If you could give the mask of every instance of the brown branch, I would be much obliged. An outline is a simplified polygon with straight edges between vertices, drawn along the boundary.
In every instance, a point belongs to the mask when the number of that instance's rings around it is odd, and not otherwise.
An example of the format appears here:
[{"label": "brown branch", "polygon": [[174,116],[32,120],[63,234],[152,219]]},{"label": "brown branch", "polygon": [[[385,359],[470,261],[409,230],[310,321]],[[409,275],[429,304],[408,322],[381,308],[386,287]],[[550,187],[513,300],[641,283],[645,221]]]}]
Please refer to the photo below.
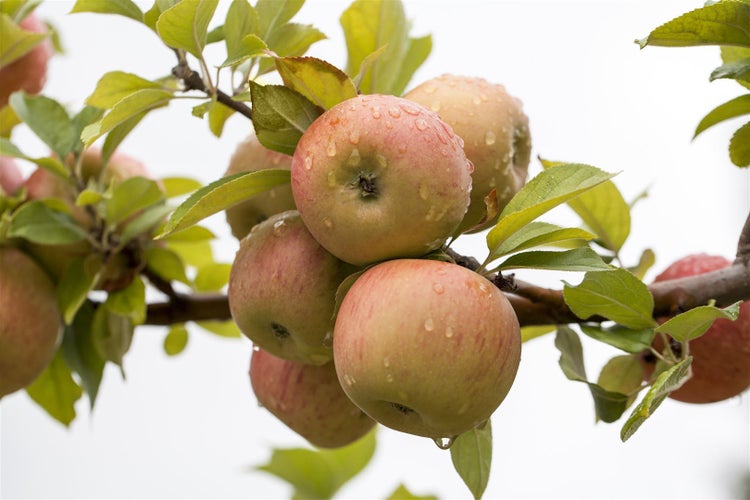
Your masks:
[{"label": "brown branch", "polygon": [[[181,79],[184,83],[186,91],[195,90],[211,95],[211,91],[207,87],[199,73],[190,68],[183,59],[179,64],[172,69],[172,74],[177,78]],[[216,88],[215,92],[217,100],[221,103],[248,118],[252,121],[252,112],[251,108],[241,102],[235,100],[229,95]]]},{"label": "brown branch", "polygon": [[170,301],[148,304],[146,324],[165,326],[192,321],[230,320],[231,316],[226,295],[220,294],[210,294],[188,295],[178,294]]}]

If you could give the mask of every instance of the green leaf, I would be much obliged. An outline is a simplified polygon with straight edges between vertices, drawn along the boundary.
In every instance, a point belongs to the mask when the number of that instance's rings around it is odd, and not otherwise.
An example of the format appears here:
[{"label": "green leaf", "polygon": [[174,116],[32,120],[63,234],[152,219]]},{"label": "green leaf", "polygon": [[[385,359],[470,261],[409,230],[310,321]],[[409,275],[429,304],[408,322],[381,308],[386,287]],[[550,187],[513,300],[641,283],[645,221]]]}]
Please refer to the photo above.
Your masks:
[{"label": "green leaf", "polygon": [[258,0],[255,8],[257,13],[259,30],[258,32],[263,39],[268,39],[282,26],[289,22],[300,9],[304,3],[304,0]]},{"label": "green leaf", "polygon": [[711,74],[709,79],[712,81],[719,79],[724,79],[747,80],[750,75],[750,58],[743,58],[745,59],[738,60],[723,64],[715,69]]},{"label": "green leaf", "polygon": [[107,223],[113,225],[118,224],[137,212],[143,209],[163,201],[163,194],[157,183],[153,180],[138,176],[128,178],[116,185],[115,185],[110,198],[105,205]]},{"label": "green leaf", "polygon": [[564,299],[575,315],[582,319],[587,319],[595,315],[602,316],[629,328],[636,329],[654,328],[656,324],[652,317],[654,305],[653,298],[647,286],[631,273],[624,269],[615,269],[608,271],[587,272],[583,281],[577,286],[572,286],[566,283],[563,291]]},{"label": "green leaf", "polygon": [[695,339],[703,335],[717,319],[725,319],[733,321],[737,319],[739,312],[739,306],[743,302],[739,301],[723,309],[718,308],[712,305],[696,307],[671,318],[657,327],[656,332],[665,333],[682,343]]},{"label": "green leaf", "polygon": [[314,104],[324,109],[328,109],[343,101],[357,96],[357,90],[351,79],[342,71],[326,61],[311,57],[285,57],[276,59],[276,67],[286,86],[300,93]]},{"label": "green leaf", "polygon": [[80,137],[88,147],[100,137],[120,126],[137,117],[142,118],[142,114],[155,109],[166,106],[174,96],[173,92],[161,89],[142,89],[131,94],[117,102],[114,106],[101,120],[86,127]]},{"label": "green leaf", "polygon": [[222,135],[225,124],[229,117],[233,115],[235,111],[229,107],[217,101],[214,101],[208,112],[208,121],[210,130],[218,139]]},{"label": "green leaf", "polygon": [[537,175],[532,179],[513,197],[500,214],[498,222],[489,232],[487,236],[488,246],[490,250],[497,247],[518,230],[553,208],[572,199],[610,179],[615,174],[610,174],[590,166],[578,164],[562,164],[548,168]]},{"label": "green leaf", "polygon": [[32,242],[49,245],[69,244],[81,241],[87,238],[87,233],[69,214],[53,210],[41,200],[33,200],[22,205],[13,215],[9,224],[7,236],[23,238]]},{"label": "green leaf", "polygon": [[630,355],[623,355],[614,357],[608,361],[602,369],[597,381],[597,385],[607,391],[625,395],[629,395],[628,400],[628,405],[632,403],[643,382],[643,370],[642,365],[637,355],[632,354]]},{"label": "green leaf", "polygon": [[178,281],[187,284],[191,284],[186,274],[185,265],[179,255],[172,250],[159,247],[152,247],[147,250],[145,255],[147,268],[158,276],[168,281]]},{"label": "green leaf", "polygon": [[165,195],[167,198],[171,198],[184,195],[192,192],[198,189],[202,186],[201,182],[195,179],[183,177],[168,177],[160,180],[164,187],[165,191]]},{"label": "green leaf", "polygon": [[607,270],[612,267],[603,261],[599,255],[588,247],[584,247],[563,251],[531,251],[515,254],[508,258],[499,265],[497,269],[504,270],[524,268],[528,269],[557,270],[575,272],[582,272]]},{"label": "green leaf", "polygon": [[526,342],[535,338],[543,336],[556,331],[556,325],[533,325],[531,326],[525,326],[521,328],[521,334],[522,342]]},{"label": "green leaf", "polygon": [[709,112],[701,121],[696,128],[694,135],[696,137],[705,130],[717,124],[730,119],[745,115],[750,114],[750,94],[746,94],[726,102],[718,106]]},{"label": "green leaf", "polygon": [[[720,46],[721,59],[726,64],[743,59],[750,58],[750,49],[733,46]],[[750,80],[740,79],[742,78],[736,78],[737,83],[750,90]]]},{"label": "green leaf", "polygon": [[495,245],[494,239],[488,236],[488,245],[491,250],[490,256],[493,260],[504,255],[536,247],[550,245],[565,241],[577,239],[588,241],[596,238],[592,233],[578,228],[565,228],[544,222],[531,222],[520,229],[499,244]]},{"label": "green leaf", "polygon": [[170,234],[167,238],[170,242],[197,242],[210,241],[216,238],[215,234],[207,228],[200,226],[192,226],[177,233]]},{"label": "green leaf", "polygon": [[105,74],[100,78],[93,93],[87,97],[86,103],[92,106],[104,109],[110,109],[123,99],[131,95],[140,90],[149,89],[172,91],[172,89],[158,82],[150,81],[132,73],[128,73],[123,71],[113,71]]},{"label": "green leaf", "polygon": [[49,35],[41,33],[34,33],[26,31],[18,26],[8,15],[2,14],[0,17],[0,68],[3,68],[29,52],[36,46],[44,41]]},{"label": "green leaf", "polygon": [[92,258],[81,257],[72,261],[63,274],[57,286],[57,295],[58,303],[63,314],[64,321],[66,325],[70,325],[89,294],[93,289],[97,282],[101,268],[101,262],[96,260]]},{"label": "green leaf", "polygon": [[143,22],[144,18],[141,10],[135,3],[130,0],[77,0],[70,13],[88,12],[93,13],[121,15],[139,22]]},{"label": "green leaf", "polygon": [[102,356],[106,359],[116,364],[122,368],[124,355],[128,352],[132,342],[133,332],[133,326],[130,320],[126,317],[113,313],[106,307],[101,307],[96,310],[92,327],[97,348]]},{"label": "green leaf", "polygon": [[492,456],[492,440],[491,421],[488,420],[481,428],[476,428],[463,433],[456,438],[450,449],[451,457],[454,467],[476,500],[481,498],[487,486],[490,476]]},{"label": "green leaf", "polygon": [[422,37],[408,39],[406,51],[401,62],[401,67],[391,88],[391,92],[395,95],[402,95],[416,71],[427,59],[432,49],[432,38],[430,34]]},{"label": "green leaf", "polygon": [[187,345],[189,338],[189,333],[184,324],[177,324],[170,327],[164,339],[163,345],[165,353],[170,356],[174,356],[183,352]]},{"label": "green leaf", "polygon": [[63,106],[53,99],[43,96],[30,96],[20,92],[15,92],[10,96],[9,104],[21,120],[48,146],[61,158],[65,158],[75,147],[79,140],[75,129],[67,112]]},{"label": "green leaf", "polygon": [[588,336],[596,340],[607,344],[629,353],[638,353],[649,348],[654,336],[654,328],[632,329],[619,325],[614,325],[610,327],[605,327],[601,325],[581,325],[581,330]]},{"label": "green leaf", "polygon": [[408,490],[405,485],[401,484],[385,499],[388,500],[438,500],[438,497],[431,495],[417,495]]},{"label": "green leaf", "polygon": [[628,267],[628,270],[642,281],[648,271],[655,263],[656,257],[654,252],[650,249],[645,249],[641,254],[639,261],[636,265],[632,267]]},{"label": "green leaf", "polygon": [[101,382],[106,361],[95,347],[92,328],[94,308],[91,302],[85,302],[77,313],[71,325],[66,326],[63,339],[62,350],[65,360],[70,368],[80,377],[81,383],[90,401],[90,409],[93,410]]},{"label": "green leaf", "polygon": [[[310,46],[316,42],[325,39],[325,35],[312,25],[307,25],[295,23],[288,23],[279,28],[271,37],[266,39],[269,49],[276,55],[281,57],[294,56],[300,56],[306,53]],[[275,68],[274,61],[270,59],[262,59],[260,63],[258,71],[259,76]]]},{"label": "green leaf", "polygon": [[654,412],[659,406],[668,396],[671,392],[679,388],[686,380],[689,375],[692,358],[690,356],[660,374],[642,400],[633,411],[621,429],[620,437],[623,442],[627,441]]},{"label": "green leaf", "polygon": [[222,178],[196,191],[176,209],[166,225],[163,231],[157,238],[162,238],[170,234],[187,228],[209,216],[224,210],[252,196],[276,186],[289,182],[289,171],[281,169],[270,169],[252,172],[245,172]]},{"label": "green leaf", "polygon": [[180,241],[173,241],[171,234],[167,241],[167,250],[175,255],[182,264],[198,268],[214,262],[212,247],[210,241],[190,241],[186,242]]},{"label": "green leaf", "polygon": [[75,404],[81,397],[83,393],[82,389],[74,380],[70,369],[66,363],[59,349],[57,353],[46,368],[26,389],[27,394],[52,417],[67,427],[76,417]]},{"label": "green leaf", "polygon": [[688,12],[656,28],[645,38],[637,41],[642,49],[647,45],[677,47],[708,45],[732,45],[750,47],[750,4],[740,1],[721,1]]},{"label": "green leaf", "polygon": [[227,54],[236,54],[242,52],[242,40],[248,35],[255,35],[256,40],[261,40],[257,36],[259,29],[259,18],[256,11],[247,0],[233,0],[227,12],[224,25],[225,41]]},{"label": "green leaf", "polygon": [[739,167],[746,167],[750,166],[750,121],[738,129],[731,138],[729,146],[730,158],[733,163],[734,164]]},{"label": "green leaf", "polygon": [[376,445],[376,433],[374,429],[364,437],[349,445],[335,449],[326,449],[314,450],[298,448],[273,450],[270,460],[267,464],[261,465],[255,468],[271,474],[289,483],[294,489],[294,498],[305,498],[330,499],[348,481],[362,471],[369,462],[374,454]]},{"label": "green leaf", "polygon": [[232,51],[227,53],[227,57],[220,67],[229,67],[236,66],[248,59],[264,55],[268,47],[265,42],[256,35],[250,34],[239,40],[235,47],[232,48]]},{"label": "green leaf", "polygon": [[202,267],[198,269],[194,282],[196,291],[209,292],[220,291],[227,285],[232,265],[223,263],[214,263]]},{"label": "green leaf", "polygon": [[218,0],[193,0],[191,1],[182,1],[162,12],[156,23],[157,32],[165,44],[173,48],[185,50],[197,58],[202,60],[202,53],[207,40],[208,27],[218,4]]},{"label": "green leaf", "polygon": [[229,338],[242,338],[243,335],[235,323],[231,319],[226,321],[200,321],[195,323],[208,332],[220,337]]},{"label": "green leaf", "polygon": [[298,92],[283,86],[271,85],[263,86],[250,81],[250,86],[253,110],[253,123],[258,140],[267,148],[293,156],[298,141],[302,134],[323,111]]},{"label": "green leaf", "polygon": [[121,143],[147,114],[147,110],[124,120],[110,130],[105,139],[102,149],[102,163],[108,162],[114,152]]},{"label": "green leaf", "polygon": [[120,235],[119,244],[121,247],[137,237],[145,234],[149,234],[157,227],[164,223],[168,215],[173,212],[174,207],[170,205],[158,204],[146,209],[130,221],[126,223]]},{"label": "green leaf", "polygon": [[136,276],[127,287],[121,290],[110,292],[107,297],[104,307],[111,312],[120,316],[127,317],[135,325],[144,324],[146,317],[147,309],[145,284],[140,276]]},{"label": "green leaf", "polygon": [[[26,155],[5,137],[0,137],[0,155],[5,156],[22,159],[32,162],[58,176],[65,178],[69,177],[69,173],[67,167],[54,157],[41,157],[37,158]],[[10,110],[10,106],[2,108],[2,110]]]},{"label": "green leaf", "polygon": [[[79,138],[84,128],[100,119],[104,113],[104,110],[93,106],[85,106],[82,110],[75,115],[71,121],[74,129],[74,133],[75,137]],[[73,149],[74,153],[80,154],[83,149],[83,141],[77,140]],[[108,156],[102,159],[104,161],[108,160]]]}]

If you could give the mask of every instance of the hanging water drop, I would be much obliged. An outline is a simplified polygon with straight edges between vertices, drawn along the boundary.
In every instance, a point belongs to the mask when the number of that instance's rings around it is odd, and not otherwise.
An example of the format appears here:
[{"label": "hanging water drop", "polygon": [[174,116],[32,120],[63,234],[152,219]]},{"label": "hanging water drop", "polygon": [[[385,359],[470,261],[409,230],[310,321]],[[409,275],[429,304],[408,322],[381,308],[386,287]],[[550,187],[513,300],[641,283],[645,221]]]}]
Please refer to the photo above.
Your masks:
[{"label": "hanging water drop", "polygon": [[424,322],[424,329],[429,332],[433,331],[434,329],[434,320],[430,317],[428,317]]},{"label": "hanging water drop", "polygon": [[488,130],[485,135],[485,141],[486,145],[490,146],[495,144],[496,140],[496,135],[493,131],[489,130]]},{"label": "hanging water drop", "polygon": [[422,131],[426,130],[427,126],[427,124],[425,120],[421,118],[419,118],[415,120],[415,124],[416,128],[420,131]]},{"label": "hanging water drop", "polygon": [[455,441],[456,437],[454,436],[455,437],[443,438],[437,438],[433,439],[433,440],[438,447],[443,450],[447,450],[452,446]]}]

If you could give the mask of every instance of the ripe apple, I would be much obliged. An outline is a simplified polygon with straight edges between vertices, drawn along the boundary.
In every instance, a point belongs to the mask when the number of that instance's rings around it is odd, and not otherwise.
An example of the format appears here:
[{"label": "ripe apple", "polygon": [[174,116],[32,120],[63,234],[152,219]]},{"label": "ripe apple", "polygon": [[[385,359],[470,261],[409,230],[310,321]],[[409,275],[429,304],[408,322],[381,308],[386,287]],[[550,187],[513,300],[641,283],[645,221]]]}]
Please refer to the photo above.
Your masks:
[{"label": "ripe apple", "polygon": [[[526,182],[531,151],[531,143],[528,119],[523,110],[521,101],[507,93],[504,86],[491,83],[484,79],[444,74],[425,82],[408,92],[404,97],[424,105],[437,113],[464,141],[465,154],[473,164],[471,202],[467,213],[456,233],[477,231],[491,226],[497,219],[497,215]],[[487,214],[485,198],[494,189],[497,195],[498,213],[483,222]]]},{"label": "ripe apple", "polygon": [[[0,69],[0,108],[4,107],[8,102],[11,93],[22,90],[29,94],[36,94],[40,92],[46,80],[48,62],[53,52],[52,45],[48,38],[39,43],[28,52]],[[22,20],[18,26],[24,30],[35,33],[46,33],[49,28],[33,13]]]},{"label": "ripe apple", "polygon": [[419,104],[391,95],[362,95],[347,100],[331,108],[313,122],[303,134],[294,153],[291,169],[292,190],[297,207],[305,223],[320,244],[342,260],[358,266],[392,258],[421,256],[440,247],[453,232],[463,218],[469,203],[472,165],[465,156],[460,138],[434,113]]},{"label": "ripe apple", "polygon": [[[717,319],[704,335],[689,342],[689,352],[694,357],[691,365],[693,376],[681,387],[668,396],[679,401],[690,403],[710,403],[732,398],[750,388],[750,302],[743,302],[737,320]],[[703,274],[729,266],[731,262],[724,257],[705,254],[692,254],[676,261],[655,278],[656,282]],[[647,351],[640,356],[647,380],[653,372],[656,358]],[[653,346],[659,353],[665,346],[658,335]]]},{"label": "ripe apple", "polygon": [[27,386],[42,372],[52,359],[57,348],[61,330],[61,317],[53,284],[41,268],[30,258],[15,247],[0,247],[0,398]]},{"label": "ripe apple", "polygon": [[[274,187],[226,210],[226,218],[234,237],[239,240],[249,233],[250,229],[255,225],[278,213],[296,208],[289,184]],[[260,143],[255,135],[251,135],[237,145],[225,174],[227,176],[242,172],[272,169],[282,169],[289,170],[291,166],[291,156],[276,152],[266,148]]]},{"label": "ripe apple", "polygon": [[258,346],[277,356],[299,362],[319,365],[327,363],[332,359],[332,333],[336,291],[342,282],[355,269],[332,255],[316,242],[295,210],[275,215],[255,226],[241,242],[231,270],[228,291],[229,305],[233,318],[240,330]]},{"label": "ripe apple", "polygon": [[340,386],[333,363],[317,366],[295,362],[277,357],[261,349],[256,349],[252,354],[249,373],[252,388],[259,403],[290,428],[316,446],[323,448],[333,448],[348,445],[363,436],[375,426],[375,422],[350,401]]},{"label": "ripe apple", "polygon": [[513,382],[520,362],[521,342],[519,323],[510,303],[500,291],[482,276],[456,264],[431,260],[397,259],[375,265],[363,273],[351,287],[341,303],[334,329],[334,360],[341,385],[353,402],[379,423],[397,430],[434,439],[450,439],[487,421],[506,396]]},{"label": "ripe apple", "polygon": [[15,193],[16,190],[23,185],[24,180],[21,172],[13,158],[5,156],[0,156],[0,194],[4,193],[9,195]]}]

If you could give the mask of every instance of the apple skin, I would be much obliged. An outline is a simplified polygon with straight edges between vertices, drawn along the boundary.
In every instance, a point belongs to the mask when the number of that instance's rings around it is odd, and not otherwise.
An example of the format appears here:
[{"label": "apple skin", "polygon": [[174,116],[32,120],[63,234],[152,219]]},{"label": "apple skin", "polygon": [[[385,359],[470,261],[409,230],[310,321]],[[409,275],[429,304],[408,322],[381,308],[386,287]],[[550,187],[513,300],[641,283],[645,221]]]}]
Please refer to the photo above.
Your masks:
[{"label": "apple skin", "polygon": [[315,446],[322,448],[336,448],[350,444],[362,437],[374,427],[376,423],[351,402],[340,386],[333,362],[320,366],[298,363],[277,357],[263,350],[255,349],[252,354],[249,373],[252,389],[259,403],[291,429],[303,437]]},{"label": "apple skin", "polygon": [[[53,53],[52,45],[49,39],[45,39],[25,54],[4,67],[0,68],[0,108],[7,105],[11,93],[22,90],[29,94],[38,94],[42,89],[46,81],[48,62]],[[35,33],[46,33],[49,29],[33,12],[19,23],[19,27],[27,31]]]},{"label": "apple skin", "polygon": [[[722,401],[736,396],[750,388],[750,302],[743,302],[737,320],[717,319],[705,334],[689,342],[690,354],[694,357],[691,366],[693,375],[684,385],[669,395],[672,399],[688,403],[702,404]],[[721,269],[732,265],[729,260],[721,256],[702,254],[692,254],[676,261],[655,278],[657,282],[697,275]],[[646,351],[640,357],[644,370],[646,381],[650,378],[654,368],[655,358]],[[656,336],[653,346],[658,352],[664,348],[661,338]]]},{"label": "apple skin", "polygon": [[33,260],[16,248],[0,246],[0,398],[29,385],[46,367],[52,359],[57,348],[62,330],[60,312],[58,308],[55,290],[51,280]]},{"label": "apple skin", "polygon": [[355,271],[353,267],[336,258],[318,244],[307,229],[297,211],[288,211],[275,215],[255,226],[241,242],[233,263],[227,292],[231,314],[239,329],[258,346],[277,356],[297,362],[320,365],[332,360],[332,346],[333,318],[337,289],[344,279]]},{"label": "apple skin", "polygon": [[341,385],[351,400],[373,419],[386,426],[403,432],[435,439],[451,438],[485,423],[504,399],[513,383],[520,362],[521,346],[520,328],[515,312],[503,293],[482,276],[455,264],[431,260],[397,259],[375,265],[363,273],[348,291],[341,304],[334,329],[334,360]]},{"label": "apple skin", "polygon": [[336,105],[317,118],[303,134],[294,153],[291,169],[292,192],[300,214],[313,235],[321,245],[342,260],[358,266],[392,258],[422,256],[440,247],[454,231],[463,218],[469,203],[472,165],[465,156],[460,138],[434,113],[419,104],[395,96],[374,94],[354,97]]},{"label": "apple skin", "polygon": [[[252,227],[273,215],[282,212],[296,209],[290,185],[286,184],[277,186],[229,208],[225,212],[227,221],[234,237],[240,240],[249,233]],[[238,144],[231,158],[225,176],[236,174],[242,172],[272,169],[281,169],[290,170],[292,157],[269,149],[260,144],[255,135],[251,135]]]},{"label": "apple skin", "polygon": [[8,195],[14,194],[24,183],[24,178],[14,159],[6,156],[0,156],[0,194],[4,193]]},{"label": "apple skin", "polygon": [[[524,113],[521,101],[507,93],[505,87],[480,78],[444,74],[423,83],[408,92],[404,97],[424,105],[437,113],[464,141],[465,154],[473,164],[471,202],[467,213],[456,233],[475,232],[493,225],[497,220],[497,216],[512,198],[526,183],[531,153],[531,141],[528,118]],[[487,214],[485,198],[494,188],[497,194],[498,214],[484,222]]]}]

